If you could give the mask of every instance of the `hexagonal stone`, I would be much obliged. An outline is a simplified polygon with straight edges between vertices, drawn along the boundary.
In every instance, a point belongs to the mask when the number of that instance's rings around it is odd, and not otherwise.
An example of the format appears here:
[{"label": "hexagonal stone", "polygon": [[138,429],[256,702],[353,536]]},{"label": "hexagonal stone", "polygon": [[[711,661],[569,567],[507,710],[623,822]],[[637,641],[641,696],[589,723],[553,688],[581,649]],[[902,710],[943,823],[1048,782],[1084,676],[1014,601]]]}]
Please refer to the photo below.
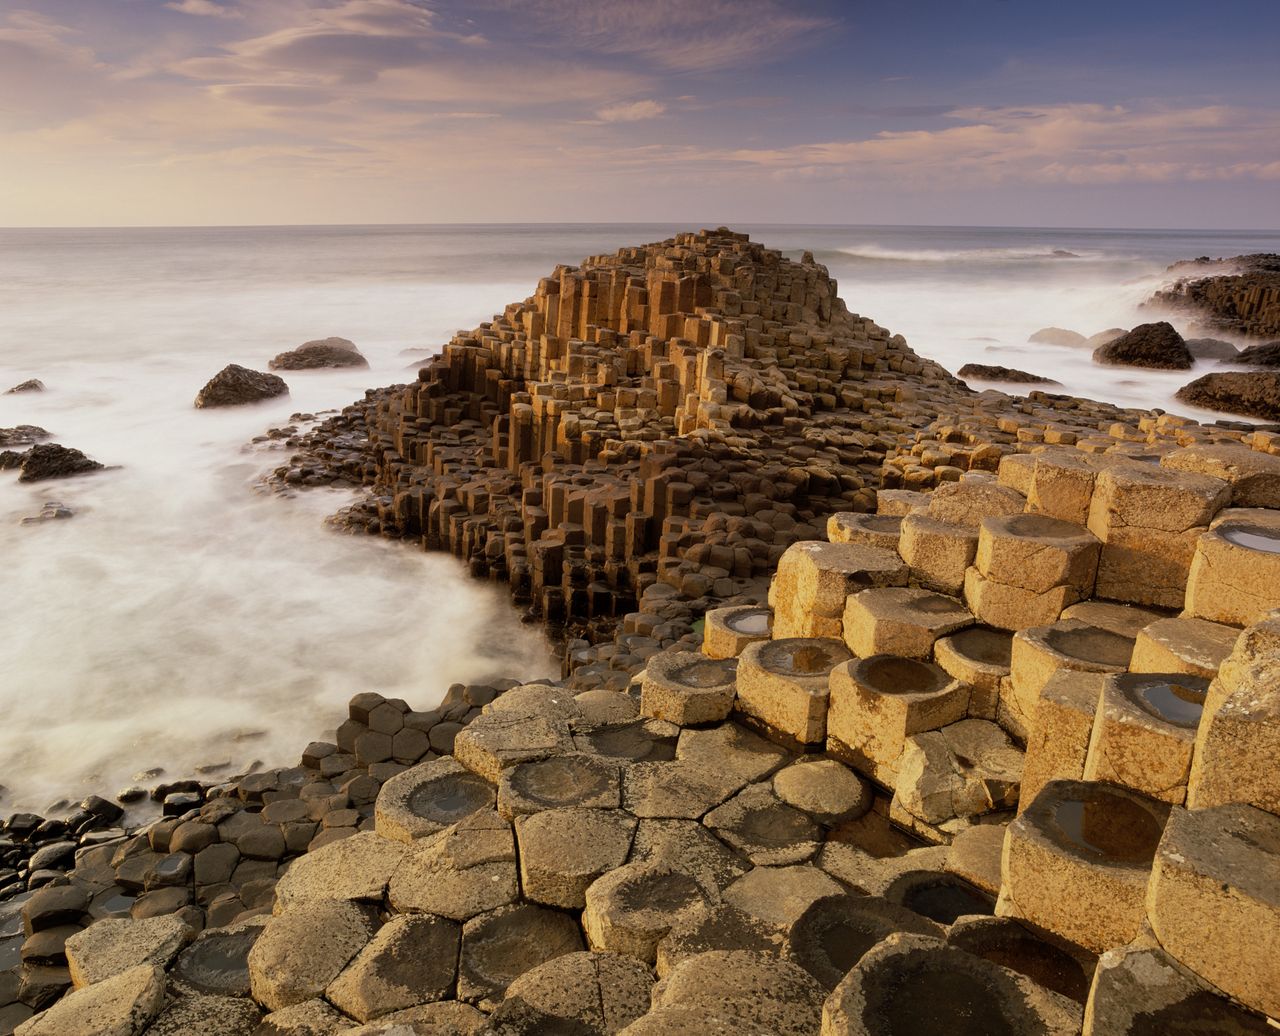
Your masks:
[{"label": "hexagonal stone", "polygon": [[846,891],[842,885],[823,871],[809,864],[803,864],[785,867],[756,867],[724,890],[724,901],[752,916],[778,927],[789,927],[814,901],[827,896],[841,894]]},{"label": "hexagonal stone", "polygon": [[928,663],[894,656],[878,656],[838,666],[830,675],[831,709],[828,718],[828,751],[889,788],[894,786],[897,760],[908,736],[947,725],[965,717],[968,701],[968,688],[954,681],[942,670]]},{"label": "hexagonal stone", "polygon": [[378,926],[371,908],[351,902],[338,900],[318,900],[295,904],[269,920],[248,956],[253,998],[273,1011],[299,1004],[319,996],[368,942]]},{"label": "hexagonal stone", "polygon": [[1144,901],[1153,861],[1170,806],[1120,787],[1064,780],[1049,782],[1008,829],[1004,850],[1002,894],[996,911],[1002,916],[1017,916],[1097,953],[1132,940],[1145,918]]},{"label": "hexagonal stone", "polygon": [[1231,487],[1231,507],[1236,508],[1263,508],[1280,509],[1280,457],[1234,443],[1197,443],[1162,456],[1160,463],[1162,468],[1178,471],[1192,472],[1225,480]]},{"label": "hexagonal stone", "polygon": [[363,1022],[397,1011],[449,997],[454,989],[461,934],[460,924],[432,915],[406,914],[393,917],[329,986],[326,993],[327,999],[345,1013]]},{"label": "hexagonal stone", "polygon": [[1196,542],[1186,584],[1185,606],[1189,615],[1231,625],[1244,626],[1259,622],[1267,612],[1280,606],[1280,512],[1264,509],[1235,509],[1224,512]]},{"label": "hexagonal stone", "polygon": [[1169,618],[1155,621],[1137,634],[1129,671],[1158,673],[1179,672],[1212,680],[1221,664],[1231,653],[1241,631],[1237,628],[1195,618]]},{"label": "hexagonal stone", "polygon": [[746,951],[711,951],[686,959],[672,969],[655,991],[655,1008],[680,1007],[693,1008],[711,1015],[737,1018],[780,1036],[812,1036],[820,1021],[825,990],[805,971],[793,964],[770,955]]},{"label": "hexagonal stone", "polygon": [[789,546],[779,561],[770,588],[770,601],[774,610],[773,635],[778,638],[840,638],[842,615],[846,598],[851,593],[874,586],[905,585],[906,567],[897,555],[889,551],[857,544],[819,541],[800,541]]},{"label": "hexagonal stone", "polygon": [[601,809],[615,809],[620,805],[621,789],[621,769],[616,763],[588,754],[567,754],[516,764],[503,771],[498,790],[498,811],[504,818],[513,819],[519,815],[568,806],[578,806]]},{"label": "hexagonal stone", "polygon": [[147,1036],[189,1036],[194,1032],[203,1036],[251,1036],[257,1029],[261,1016],[260,1009],[250,1000],[235,997],[197,995],[178,998],[166,1007],[146,1031]]},{"label": "hexagonal stone", "polygon": [[884,889],[882,896],[890,903],[902,906],[928,919],[943,925],[953,925],[960,917],[992,914],[995,904],[995,898],[953,873],[940,870],[919,870],[902,873]]},{"label": "hexagonal stone", "polygon": [[1114,675],[1105,681],[1094,723],[1084,769],[1084,779],[1123,784],[1158,799],[1176,804],[1183,802],[1198,729],[1209,681],[1185,674],[1131,674]]},{"label": "hexagonal stone", "polygon": [[999,726],[984,720],[965,719],[935,731],[927,731],[907,738],[896,768],[897,774],[895,803],[927,824],[940,824],[957,817],[971,817],[1017,807],[1024,755]]},{"label": "hexagonal stone", "polygon": [[775,794],[784,802],[806,813],[820,823],[830,826],[865,814],[872,804],[873,795],[869,784],[845,766],[832,759],[801,759],[774,774],[772,785]]},{"label": "hexagonal stone", "polygon": [[741,786],[762,779],[789,761],[791,757],[786,750],[733,722],[704,730],[685,730],[680,733],[675,755],[680,761],[714,767]]},{"label": "hexagonal stone", "polygon": [[348,1033],[352,1031],[348,1019],[322,999],[316,998],[271,1013],[265,1016],[252,1036],[330,1036],[339,1032]]},{"label": "hexagonal stone", "polygon": [[865,953],[889,935],[900,932],[944,938],[945,931],[941,926],[904,907],[877,897],[838,894],[820,898],[811,903],[787,930],[783,953],[788,960],[804,969],[826,990],[832,990],[858,962]]},{"label": "hexagonal stone", "polygon": [[221,928],[212,928],[202,931],[190,945],[179,954],[170,972],[171,981],[183,990],[219,998],[248,996],[251,990],[248,957],[268,918],[257,917]]},{"label": "hexagonal stone", "polygon": [[660,720],[647,719],[633,722],[612,723],[577,729],[572,739],[576,750],[621,762],[647,762],[667,761],[674,758],[676,742],[680,728]]},{"label": "hexagonal stone", "polygon": [[384,785],[378,795],[375,808],[375,822],[378,835],[408,843],[437,832],[478,811],[492,808],[497,794],[492,784],[468,770],[451,757],[443,757],[413,767],[395,776]]},{"label": "hexagonal stone", "polygon": [[192,938],[194,932],[180,917],[172,916],[141,919],[103,919],[67,939],[65,947],[67,962],[73,984],[78,988],[98,982],[141,965],[155,965],[165,968]]},{"label": "hexagonal stone", "polygon": [[967,712],[970,717],[991,720],[997,719],[999,701],[1010,676],[1012,651],[1012,633],[983,626],[974,626],[938,640],[934,646],[934,662],[954,679],[970,687],[970,698]]},{"label": "hexagonal stone", "polygon": [[1025,809],[1048,781],[1063,779],[1078,780],[1082,778],[1094,721],[1106,674],[1063,670],[1051,677],[1042,690],[1032,718],[1032,724],[1027,736],[1026,752],[1019,798],[1019,810]]},{"label": "hexagonal stone", "polygon": [[544,758],[572,750],[573,744],[567,719],[556,715],[523,714],[519,711],[491,711],[477,717],[455,738],[454,751],[456,760],[494,785],[499,781],[503,770],[518,763]]},{"label": "hexagonal stone", "polygon": [[1236,801],[1249,803],[1270,812],[1280,814],[1280,768],[1258,762],[1277,759],[1280,742],[1280,686],[1273,668],[1263,664],[1235,674],[1229,681],[1221,676],[1210,685],[1209,699],[1226,694],[1204,717],[1197,735],[1197,746],[1188,783],[1187,805],[1199,809]]},{"label": "hexagonal stone", "polygon": [[825,739],[828,696],[828,678],[832,668],[852,657],[842,641],[829,638],[803,638],[793,637],[750,644],[738,659],[736,711],[768,733],[788,743],[817,744]]},{"label": "hexagonal stone", "polygon": [[619,1036],[688,1036],[693,1033],[703,1036],[776,1036],[773,1030],[765,1026],[725,1012],[712,1014],[703,1006],[672,1005],[655,1008],[619,1032]]},{"label": "hexagonal stone", "polygon": [[454,827],[435,836],[420,849],[408,855],[392,876],[389,886],[389,901],[396,911],[429,913],[461,921],[512,902],[519,896],[515,846],[511,825],[494,812],[472,814]]},{"label": "hexagonal stone", "polygon": [[1043,515],[1031,514],[1016,514],[984,519],[981,524],[975,566],[984,578],[1041,595],[1060,585],[1073,587],[1081,598],[1091,596],[1101,544],[1097,537],[1080,525]]},{"label": "hexagonal stone", "polygon": [[901,532],[898,551],[910,567],[911,581],[926,589],[948,594],[957,594],[963,589],[966,571],[972,564],[976,555],[978,536],[976,528],[939,521],[924,514],[908,514],[901,519]]},{"label": "hexagonal stone", "polygon": [[756,866],[781,865],[800,863],[810,858],[817,852],[822,836],[821,829],[805,814],[781,801],[767,784],[750,785],[733,798],[707,814],[703,822],[725,841],[745,854]]},{"label": "hexagonal stone", "polygon": [[1216,1036],[1274,1036],[1275,1030],[1263,1016],[1243,1010],[1158,947],[1141,942],[1109,951],[1100,956],[1086,1011],[1085,1036],[1143,1036],[1148,1033],[1189,1036],[1199,1033],[1212,1033]]},{"label": "hexagonal stone", "polygon": [[724,659],[737,657],[746,646],[756,641],[769,639],[771,635],[772,615],[768,608],[756,606],[731,606],[709,610],[705,613],[704,632],[702,651],[707,658]]},{"label": "hexagonal stone", "polygon": [[583,925],[592,949],[629,954],[651,964],[655,961],[657,944],[684,913],[698,906],[719,902],[719,890],[699,877],[666,863],[632,863],[616,869],[597,880],[587,889]]},{"label": "hexagonal stone", "polygon": [[489,1019],[493,1028],[504,1036],[530,1035],[566,1030],[584,1035],[615,1033],[647,1012],[654,979],[649,968],[633,957],[601,952],[575,952],[558,957],[524,973],[507,988],[505,999]]},{"label": "hexagonal stone", "polygon": [[24,1036],[67,1036],[79,1033],[101,1034],[105,1036],[138,1036],[159,1013],[164,1003],[165,979],[163,968],[148,964],[140,964],[93,984],[74,990],[47,1009],[20,1025],[17,1030]]},{"label": "hexagonal stone", "polygon": [[711,659],[698,652],[668,650],[651,656],[647,661],[641,685],[641,710],[643,715],[684,726],[721,722],[727,718],[734,704],[736,659]]},{"label": "hexagonal stone", "polygon": [[1032,591],[983,576],[975,566],[965,571],[963,594],[965,602],[979,622],[995,628],[1013,631],[1029,626],[1045,625],[1057,621],[1064,609],[1080,600],[1080,591],[1069,585],[1057,586],[1043,592]]},{"label": "hexagonal stone", "polygon": [[747,782],[716,768],[713,764],[680,760],[666,762],[645,762],[633,764],[623,772],[623,807],[640,818],[699,818],[732,795]]},{"label": "hexagonal stone", "polygon": [[901,528],[902,517],[897,515],[869,514],[854,512],[839,512],[829,516],[826,525],[827,539],[834,543],[856,543],[893,552],[897,551]]},{"label": "hexagonal stone", "polygon": [[506,906],[473,918],[464,925],[459,967],[458,998],[476,1003],[483,1009],[494,1010],[510,985],[523,974],[557,957],[584,949],[581,931],[573,919],[561,912],[529,904]]},{"label": "hexagonal stone", "polygon": [[928,512],[931,517],[941,521],[970,526],[978,525],[986,518],[1021,514],[1027,502],[1023,494],[1012,488],[989,479],[967,479],[940,485],[928,498]]},{"label": "hexagonal stone", "polygon": [[863,591],[849,597],[844,614],[844,640],[854,655],[864,658],[879,654],[890,654],[927,660],[932,656],[934,644],[938,639],[973,624],[974,618],[959,600],[917,588],[884,588]]},{"label": "hexagonal stone", "polygon": [[664,862],[696,874],[703,882],[722,890],[749,870],[751,865],[743,856],[718,839],[702,824],[694,820],[649,818],[640,820],[634,836],[627,863]]},{"label": "hexagonal stone", "polygon": [[587,887],[600,876],[626,862],[637,823],[636,818],[621,810],[605,810],[570,807],[545,811],[517,818],[515,829],[519,852],[521,885],[524,896],[532,901],[570,909],[583,909]]},{"label": "hexagonal stone", "polygon": [[1024,976],[945,944],[939,938],[895,933],[867,952],[836,988],[823,1006],[822,1036],[877,1036],[884,1033],[947,1033],[951,1036],[1075,1036],[1080,1032],[1081,1012],[1079,1005],[1037,985]]},{"label": "hexagonal stone", "polygon": [[341,840],[329,843],[294,860],[276,885],[275,892],[277,902],[283,906],[305,901],[321,899],[363,900],[381,902],[392,875],[410,850],[405,843],[386,838],[374,832],[359,832]]},{"label": "hexagonal stone", "polygon": [[1077,949],[1069,950],[1038,936],[1022,923],[1011,918],[971,916],[959,918],[948,930],[946,937],[949,944],[1030,978],[1034,982],[1073,1001],[1083,1004],[1088,996],[1094,962],[1092,956]]},{"label": "hexagonal stone", "polygon": [[674,967],[687,958],[714,950],[743,950],[778,955],[782,947],[785,930],[781,927],[749,914],[727,903],[704,904],[685,912],[680,919],[658,943],[656,965],[659,976],[665,977]]},{"label": "hexagonal stone", "polygon": [[[1173,809],[1159,845],[1146,898],[1147,913],[1152,928],[1164,949],[1186,966],[1251,1009],[1273,1017],[1280,1017],[1280,989],[1275,980],[1275,951],[1280,945],[1280,818],[1240,802],[1197,810]],[[1208,939],[1206,933],[1222,934]]]},{"label": "hexagonal stone", "polygon": [[342,1029],[344,1036],[405,1036],[406,1032],[425,1033],[431,1036],[478,1036],[487,1030],[488,1016],[470,1005],[456,1001],[441,1001],[395,1012],[366,1025]]}]

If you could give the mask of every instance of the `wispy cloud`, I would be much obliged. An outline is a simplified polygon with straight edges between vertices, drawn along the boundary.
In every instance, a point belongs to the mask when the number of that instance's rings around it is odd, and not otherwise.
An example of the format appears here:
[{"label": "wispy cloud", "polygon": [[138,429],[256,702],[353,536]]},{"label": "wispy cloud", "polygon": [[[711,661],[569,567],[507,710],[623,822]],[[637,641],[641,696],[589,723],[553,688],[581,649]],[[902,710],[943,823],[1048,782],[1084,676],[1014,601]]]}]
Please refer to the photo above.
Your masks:
[{"label": "wispy cloud", "polygon": [[219,3],[214,0],[174,0],[174,2],[166,3],[164,7],[178,12],[194,16],[228,19],[239,19],[243,17],[243,12],[236,8]]},{"label": "wispy cloud", "polygon": [[600,122],[608,123],[644,121],[662,116],[667,110],[666,104],[653,100],[642,100],[606,106],[597,110],[596,115]]}]

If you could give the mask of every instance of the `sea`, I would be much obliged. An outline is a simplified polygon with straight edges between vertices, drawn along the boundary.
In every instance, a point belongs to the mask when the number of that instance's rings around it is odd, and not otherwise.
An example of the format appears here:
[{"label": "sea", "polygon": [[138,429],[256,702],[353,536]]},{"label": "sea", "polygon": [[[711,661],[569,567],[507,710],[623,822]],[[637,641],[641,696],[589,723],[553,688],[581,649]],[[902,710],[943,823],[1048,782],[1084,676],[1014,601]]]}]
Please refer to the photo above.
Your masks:
[{"label": "sea", "polygon": [[[0,427],[34,423],[110,467],[72,480],[20,485],[14,472],[0,472],[0,803],[0,815],[122,789],[146,771],[212,780],[257,764],[292,765],[308,740],[330,737],[351,694],[371,689],[428,710],[453,682],[552,675],[557,666],[539,629],[522,624],[502,588],[471,580],[459,561],[379,539],[339,534],[322,520],[350,500],[348,491],[316,490],[285,497],[260,492],[260,477],[288,456],[251,441],[292,415],[338,409],[372,387],[404,381],[458,329],[471,328],[526,295],[556,266],[696,227],[628,224],[0,230],[0,390],[32,377],[45,382],[46,392],[0,396]],[[780,225],[734,227],[796,258],[805,249],[829,267],[850,310],[872,318],[951,370],[969,361],[1017,367],[1059,380],[1064,391],[1130,406],[1161,407],[1205,418],[1173,402],[1175,389],[1198,374],[1098,369],[1085,349],[1030,344],[1029,335],[1045,325],[1092,333],[1154,318],[1138,308],[1180,259],[1280,250],[1280,232]],[[287,373],[289,397],[249,407],[197,411],[192,399],[206,380],[229,362],[263,370],[272,355],[332,334],[353,340],[371,369]],[[75,512],[69,520],[22,524],[53,500]]]}]

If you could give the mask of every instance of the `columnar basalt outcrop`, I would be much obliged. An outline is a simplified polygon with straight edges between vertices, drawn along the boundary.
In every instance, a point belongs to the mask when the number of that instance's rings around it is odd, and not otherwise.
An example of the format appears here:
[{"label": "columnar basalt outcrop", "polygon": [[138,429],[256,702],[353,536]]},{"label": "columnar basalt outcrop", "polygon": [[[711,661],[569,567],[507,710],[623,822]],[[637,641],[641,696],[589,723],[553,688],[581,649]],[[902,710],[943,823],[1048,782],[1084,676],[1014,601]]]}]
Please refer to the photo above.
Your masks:
[{"label": "columnar basalt outcrop", "polygon": [[1148,306],[1192,315],[1195,320],[1194,328],[1207,334],[1222,333],[1240,337],[1266,340],[1280,337],[1280,254],[1252,254],[1217,260],[1203,259],[1175,264],[1167,271],[1176,277],[1172,283],[1154,294]]},{"label": "columnar basalt outcrop", "polygon": [[[592,576],[596,496],[660,455],[690,462],[680,443],[760,442],[762,468],[788,425],[704,408],[698,374],[670,416],[654,416],[660,437],[590,459],[561,435],[562,422],[600,411],[566,389],[537,461],[511,449],[517,378],[502,404],[511,335],[456,343],[416,386],[376,394],[313,442],[296,478],[368,477],[389,531],[457,549],[481,572],[516,572],[490,538],[537,558],[547,618],[582,588],[600,605],[598,642],[571,641],[562,680],[455,688],[429,713],[369,692],[356,696],[332,741],[308,745],[299,765],[165,796],[166,817],[144,831],[96,834],[67,878],[50,871],[11,915],[0,903],[0,949],[22,963],[0,977],[0,1020],[25,1036],[65,1031],[329,1033],[829,1034],[1265,1032],[1279,1010],[1273,965],[1280,948],[1280,577],[1280,437],[1248,426],[1213,426],[1058,397],[971,396],[936,373],[934,408],[831,409],[831,421],[865,421],[882,449],[846,469],[882,487],[761,499],[742,509],[691,481],[696,463],[626,499],[636,527],[687,495],[687,513],[663,511],[662,532]],[[759,565],[723,569],[697,547],[768,510],[782,517]],[[701,248],[769,261],[740,238],[717,232],[642,254],[700,262]],[[581,586],[553,573],[546,556],[555,542],[590,576]],[[651,299],[648,281],[621,297]]]}]

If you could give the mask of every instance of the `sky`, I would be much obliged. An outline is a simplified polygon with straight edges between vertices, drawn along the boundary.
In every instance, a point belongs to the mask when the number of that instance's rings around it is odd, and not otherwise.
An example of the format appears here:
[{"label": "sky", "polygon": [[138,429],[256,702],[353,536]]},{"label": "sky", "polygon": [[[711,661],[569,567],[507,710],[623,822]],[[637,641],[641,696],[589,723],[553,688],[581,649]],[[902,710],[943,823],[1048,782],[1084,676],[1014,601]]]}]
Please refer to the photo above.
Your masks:
[{"label": "sky", "polygon": [[0,0],[0,226],[238,225],[315,223],[642,222],[1093,226],[1275,229],[1280,223],[1280,0],[843,0]]}]

